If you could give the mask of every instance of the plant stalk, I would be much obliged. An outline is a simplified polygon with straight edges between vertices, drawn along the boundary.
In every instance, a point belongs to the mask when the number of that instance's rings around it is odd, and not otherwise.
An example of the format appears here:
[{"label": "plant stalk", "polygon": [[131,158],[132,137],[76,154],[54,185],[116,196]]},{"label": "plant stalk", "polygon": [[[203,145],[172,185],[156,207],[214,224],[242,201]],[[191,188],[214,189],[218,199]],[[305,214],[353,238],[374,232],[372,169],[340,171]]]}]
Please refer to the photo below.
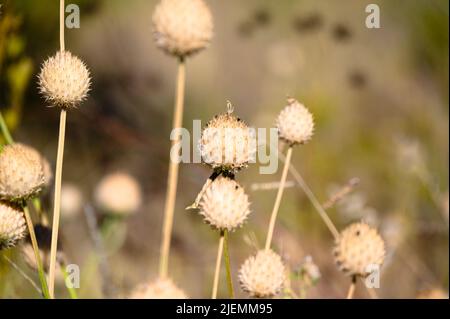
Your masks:
[{"label": "plant stalk", "polygon": [[[174,213],[176,197],[178,178],[179,164],[178,160],[170,158],[169,161],[169,170],[167,180],[167,187],[162,234],[162,240],[160,250],[160,257],[159,274],[162,279],[168,276],[168,263],[173,224]],[[175,104],[175,108],[173,118],[173,129],[181,128],[182,124],[184,103],[185,79],[185,63],[184,59],[180,59],[178,66],[177,84]],[[171,143],[171,150],[179,141],[179,136],[177,133]]]},{"label": "plant stalk", "polygon": [[49,288],[50,296],[54,299],[54,285],[55,281],[56,261],[58,235],[60,216],[61,185],[62,177],[63,160],[64,148],[65,134],[66,120],[66,110],[62,108],[60,116],[60,123],[58,145],[55,178],[54,206],[53,214],[53,218],[52,235],[50,257],[49,280]]},{"label": "plant stalk", "polygon": [[357,277],[353,276],[351,282],[351,284],[348,291],[346,299],[353,299],[354,294],[356,286],[356,278]]},{"label": "plant stalk", "polygon": [[223,231],[221,231],[216,261],[215,271],[213,283],[212,298],[212,299],[216,299],[217,297],[218,285],[219,283],[221,260],[223,254],[224,240],[225,236]]},{"label": "plant stalk", "polygon": [[232,279],[230,262],[229,249],[229,240],[228,231],[224,229],[224,253],[226,269],[227,277],[227,281],[229,293],[231,299],[234,299],[234,292],[233,283]]},{"label": "plant stalk", "polygon": [[279,186],[274,206],[272,212],[268,231],[267,236],[265,247],[266,250],[270,249],[276,219],[281,202],[282,197],[285,186],[288,171],[292,155],[292,145],[288,149],[287,153]]}]

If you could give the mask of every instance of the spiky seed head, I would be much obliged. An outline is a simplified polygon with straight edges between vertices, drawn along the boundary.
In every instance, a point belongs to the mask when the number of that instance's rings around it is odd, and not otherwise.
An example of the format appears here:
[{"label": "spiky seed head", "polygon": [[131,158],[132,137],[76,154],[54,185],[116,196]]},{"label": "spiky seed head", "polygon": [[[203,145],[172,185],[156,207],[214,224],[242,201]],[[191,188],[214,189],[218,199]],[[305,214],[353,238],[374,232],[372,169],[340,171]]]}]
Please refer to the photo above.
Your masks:
[{"label": "spiky seed head", "polygon": [[42,190],[45,185],[45,178],[41,155],[33,149],[27,146],[20,144],[13,144],[5,146],[0,154],[0,198],[9,201],[22,201],[35,196]]},{"label": "spiky seed head", "polygon": [[346,275],[353,276],[367,277],[374,270],[373,267],[382,265],[385,257],[385,245],[384,241],[378,233],[376,229],[371,227],[367,224],[362,222],[352,224],[343,230],[335,244],[333,252],[336,264]]},{"label": "spiky seed head", "polygon": [[256,255],[249,257],[240,268],[239,275],[239,279],[242,289],[253,297],[262,298],[267,298],[272,297],[279,293],[283,287],[285,280],[285,267],[280,256],[271,250],[259,250]]},{"label": "spiky seed head", "polygon": [[138,286],[132,291],[129,297],[131,299],[187,299],[188,297],[185,292],[176,286],[171,279],[167,278],[159,278],[154,281],[149,283],[145,283]]},{"label": "spiky seed head", "polygon": [[225,177],[219,176],[208,187],[202,197],[199,205],[200,213],[204,218],[205,222],[218,229],[232,231],[241,226],[245,221],[250,212],[248,196],[245,193],[243,188],[235,181]]},{"label": "spiky seed head", "polygon": [[39,88],[41,93],[50,105],[60,107],[66,109],[72,107],[77,107],[81,102],[87,98],[91,83],[90,72],[84,63],[77,57],[73,55],[68,51],[58,51],[55,55],[47,59],[43,64],[38,78]]},{"label": "spiky seed head", "polygon": [[95,199],[98,206],[107,213],[125,216],[136,212],[141,204],[142,198],[141,190],[139,185],[135,178],[126,173],[120,172],[116,172],[107,175],[101,179],[95,190]]},{"label": "spiky seed head", "polygon": [[0,202],[0,250],[9,248],[15,246],[19,240],[23,238],[26,234],[26,222],[22,212],[17,209],[5,204]]},{"label": "spiky seed head", "polygon": [[213,19],[210,10],[203,0],[162,0],[156,7],[152,19],[154,32],[154,36],[157,46],[168,53],[180,57],[187,56],[197,52],[207,47],[213,36]]},{"label": "spiky seed head", "polygon": [[297,144],[303,144],[309,141],[312,137],[314,129],[314,123],[313,116],[305,106],[292,98],[287,98],[288,105],[279,113],[276,124],[280,138],[292,145]]},{"label": "spiky seed head", "polygon": [[225,170],[236,171],[245,167],[254,160],[256,151],[256,142],[254,130],[248,127],[243,121],[232,114],[232,109],[229,111],[214,117],[206,126],[202,132],[199,144],[199,148],[203,163],[210,165],[213,169],[218,168]]}]

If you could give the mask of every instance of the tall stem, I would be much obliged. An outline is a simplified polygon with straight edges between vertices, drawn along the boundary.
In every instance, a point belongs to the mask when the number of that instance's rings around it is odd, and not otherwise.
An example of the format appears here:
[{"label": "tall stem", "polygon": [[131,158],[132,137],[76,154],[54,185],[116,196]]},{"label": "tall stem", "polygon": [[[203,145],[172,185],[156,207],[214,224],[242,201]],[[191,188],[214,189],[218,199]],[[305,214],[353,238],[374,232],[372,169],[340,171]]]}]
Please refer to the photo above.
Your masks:
[{"label": "tall stem", "polygon": [[[168,262],[170,250],[170,246],[176,197],[178,178],[179,164],[177,160],[169,158],[169,169],[167,181],[167,187],[162,234],[162,239],[160,251],[160,258],[159,275],[163,278],[167,277],[168,271]],[[180,59],[178,66],[177,84],[175,104],[175,108],[173,118],[173,129],[181,128],[182,124],[184,102],[185,80],[185,63],[184,59]],[[178,142],[180,138],[178,134],[175,134],[175,138],[171,142],[171,151]]]},{"label": "tall stem", "polygon": [[356,285],[356,278],[354,275],[352,278],[351,284],[348,291],[346,299],[352,299],[355,291]]},{"label": "tall stem", "polygon": [[63,51],[65,50],[65,42],[64,27],[65,19],[64,21],[65,7],[64,0],[60,0],[60,50]]},{"label": "tall stem", "polygon": [[56,261],[57,248],[60,213],[61,185],[62,177],[63,160],[64,148],[65,132],[66,122],[66,110],[62,108],[60,116],[60,121],[59,134],[57,156],[55,179],[54,206],[53,214],[53,218],[52,235],[50,257],[49,280],[49,286],[50,296],[54,299],[54,285],[55,281]]},{"label": "tall stem", "polygon": [[223,254],[224,240],[224,233],[223,230],[220,234],[220,237],[218,249],[216,261],[215,271],[213,283],[212,298],[212,299],[216,299],[217,297],[218,286],[220,274],[221,259]]},{"label": "tall stem", "polygon": [[266,241],[265,248],[267,250],[269,249],[271,244],[275,223],[282,197],[285,186],[286,179],[292,155],[292,146],[288,149],[287,153],[279,186],[274,206],[272,212]]},{"label": "tall stem", "polygon": [[226,269],[227,277],[227,281],[230,298],[234,299],[234,291],[232,278],[231,273],[230,259],[229,252],[229,240],[228,231],[224,229],[224,253]]},{"label": "tall stem", "polygon": [[42,264],[42,260],[40,256],[38,243],[36,237],[34,230],[34,228],[30,214],[28,208],[25,206],[23,210],[28,228],[29,233],[37,265],[38,270],[38,274],[42,289],[42,292],[44,296],[44,298],[49,299],[51,295],[50,294],[47,286],[47,282],[46,282],[44,269]]}]

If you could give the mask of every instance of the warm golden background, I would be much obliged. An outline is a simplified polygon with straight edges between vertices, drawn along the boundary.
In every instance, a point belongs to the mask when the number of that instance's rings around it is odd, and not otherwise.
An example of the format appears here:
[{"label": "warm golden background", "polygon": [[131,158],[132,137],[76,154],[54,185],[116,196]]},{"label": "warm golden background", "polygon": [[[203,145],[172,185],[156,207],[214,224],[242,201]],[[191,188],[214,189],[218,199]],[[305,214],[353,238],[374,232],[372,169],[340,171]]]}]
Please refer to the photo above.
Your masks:
[{"label": "warm golden background", "polygon": [[[322,202],[354,176],[360,179],[359,186],[328,213],[339,228],[363,218],[378,227],[387,242],[388,255],[382,273],[380,296],[387,298],[415,298],[420,291],[435,288],[448,292],[449,269],[448,142],[449,119],[448,26],[449,4],[446,0],[399,1],[377,1],[381,9],[381,29],[367,29],[365,7],[371,1],[295,0],[269,1],[210,0],[209,4],[215,18],[215,36],[210,48],[188,60],[186,104],[184,126],[190,130],[194,119],[205,121],[226,108],[226,100],[232,101],[237,114],[253,127],[272,127],[277,113],[284,107],[286,95],[296,97],[310,109],[316,120],[316,132],[311,142],[295,149],[293,163]],[[92,71],[93,85],[90,97],[78,110],[69,113],[63,180],[77,185],[83,193],[83,204],[92,203],[95,186],[104,174],[117,170],[127,171],[138,179],[144,193],[143,204],[104,245],[111,246],[107,264],[109,277],[98,271],[93,245],[84,214],[63,217],[61,228],[63,247],[69,261],[80,265],[82,277],[80,297],[102,298],[102,283],[110,277],[108,288],[117,296],[125,296],[135,285],[157,276],[161,222],[164,202],[176,66],[175,60],[155,48],[151,28],[151,17],[156,1],[87,0],[66,2],[80,4],[81,29],[66,30],[66,47],[85,61]],[[46,107],[37,90],[36,79],[40,63],[58,49],[58,0],[1,0],[0,33],[0,107],[16,140],[35,146],[54,164],[57,139],[58,111]],[[291,187],[284,194],[274,238],[275,246],[294,272],[307,255],[311,255],[321,272],[321,280],[306,293],[309,298],[344,298],[349,281],[335,267],[331,253],[333,239],[311,204],[299,188]],[[218,234],[205,225],[199,215],[186,212],[209,173],[209,168],[199,164],[183,164],[181,168],[170,263],[171,273],[178,284],[192,297],[206,297],[210,295]],[[252,184],[277,181],[280,175],[259,175],[256,164],[238,174],[238,179],[246,188],[251,200],[253,213],[245,227],[232,234],[230,252],[234,276],[245,258],[254,251],[254,244],[262,246],[276,190],[252,190]],[[0,257],[0,298],[39,297],[27,281]],[[15,249],[6,253],[30,276],[37,281],[37,276],[25,264]],[[226,297],[225,271],[223,271],[219,295]],[[358,287],[356,297],[367,297],[367,291]],[[45,208],[51,208],[51,194],[46,194]],[[57,292],[61,297],[65,292],[61,285]],[[300,284],[293,275],[293,286]]]}]

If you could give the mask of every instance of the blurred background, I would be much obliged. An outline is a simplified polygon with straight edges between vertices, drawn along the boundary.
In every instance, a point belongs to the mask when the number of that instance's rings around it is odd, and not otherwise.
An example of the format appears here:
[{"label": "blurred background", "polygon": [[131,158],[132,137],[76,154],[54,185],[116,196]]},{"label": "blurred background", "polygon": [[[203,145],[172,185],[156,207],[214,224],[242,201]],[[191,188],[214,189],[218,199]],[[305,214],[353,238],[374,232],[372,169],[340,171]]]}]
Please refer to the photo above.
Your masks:
[{"label": "blurred background", "polygon": [[[376,292],[383,298],[413,298],[433,289],[448,295],[449,265],[449,159],[448,136],[449,127],[448,0],[380,1],[381,29],[366,29],[366,2],[357,0],[335,1],[292,0],[274,1],[207,1],[214,16],[215,38],[208,49],[188,59],[184,127],[192,131],[192,120],[200,119],[203,124],[213,116],[226,110],[226,99],[233,103],[236,114],[253,127],[273,127],[278,113],[286,104],[286,96],[293,96],[310,108],[316,120],[316,132],[311,142],[294,150],[293,163],[317,197],[323,203],[356,178],[360,183],[327,211],[339,230],[354,221],[365,220],[377,227],[386,241],[388,256],[382,269],[381,288]],[[66,29],[66,48],[83,59],[91,70],[93,86],[89,99],[68,115],[63,182],[72,193],[66,195],[61,226],[61,242],[68,263],[79,264],[81,272],[80,297],[125,296],[137,285],[157,277],[161,227],[166,187],[177,61],[156,48],[152,37],[151,18],[156,1],[73,0],[81,9],[81,29]],[[55,166],[59,112],[46,106],[38,91],[36,82],[41,63],[58,49],[59,29],[58,0],[0,0],[0,109],[16,141],[33,145]],[[305,298],[343,298],[350,281],[336,269],[332,256],[333,238],[300,188],[291,183],[283,198],[274,237],[274,246],[290,268],[292,289]],[[174,280],[191,297],[206,297],[210,294],[219,233],[206,226],[198,214],[184,211],[192,203],[211,170],[202,164],[181,164],[169,271]],[[257,163],[237,174],[237,179],[246,189],[253,205],[248,224],[231,235],[230,250],[233,275],[250,254],[263,245],[276,190],[267,186],[280,179],[280,173],[260,176]],[[137,179],[141,189],[141,203],[135,212],[118,220],[105,218],[95,201],[96,187],[104,175],[118,171],[125,172]],[[0,257],[0,298],[39,297],[22,274]],[[37,282],[37,274],[27,266],[17,248],[4,252],[20,269]],[[98,257],[99,247],[87,218],[89,213],[97,217],[97,231],[103,235],[103,258]],[[50,189],[44,196],[43,207],[51,212],[53,195]],[[367,292],[362,285],[356,290],[356,297],[368,298]],[[218,295],[226,297],[225,270]],[[309,273],[312,261],[320,272]],[[57,293],[64,297],[64,287],[60,283]],[[287,290],[284,297],[293,297]]]}]

